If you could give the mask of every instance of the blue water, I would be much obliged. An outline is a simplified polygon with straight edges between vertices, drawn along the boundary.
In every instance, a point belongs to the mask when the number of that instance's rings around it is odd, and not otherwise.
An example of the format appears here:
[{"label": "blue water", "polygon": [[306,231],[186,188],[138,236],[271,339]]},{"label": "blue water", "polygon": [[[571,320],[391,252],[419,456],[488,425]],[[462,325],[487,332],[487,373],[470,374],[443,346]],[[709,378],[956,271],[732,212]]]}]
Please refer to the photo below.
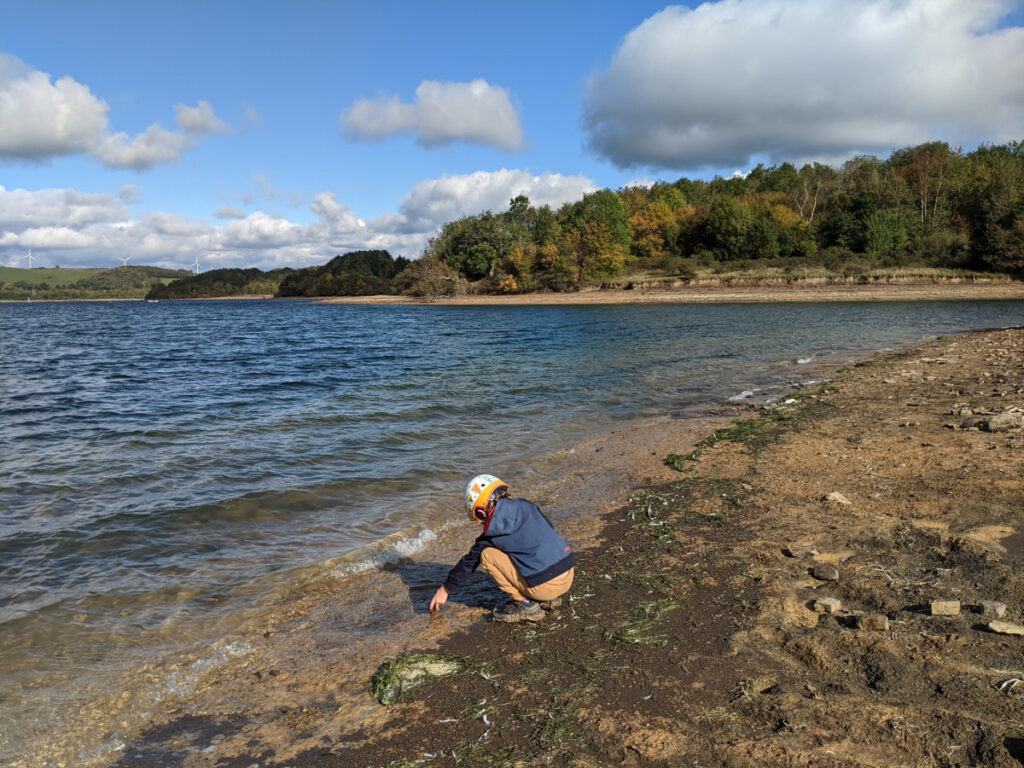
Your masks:
[{"label": "blue water", "polygon": [[799,377],[798,360],[837,361],[945,333],[1024,323],[1024,301],[546,307],[342,306],[279,301],[0,304],[0,663],[0,721],[13,691],[35,679],[69,680],[125,647],[160,647],[171,634],[180,642],[215,632],[225,617],[266,603],[281,586],[312,570],[373,550],[381,540],[436,526],[458,507],[462,485],[471,474],[518,466],[622,419],[683,411],[752,388]]}]

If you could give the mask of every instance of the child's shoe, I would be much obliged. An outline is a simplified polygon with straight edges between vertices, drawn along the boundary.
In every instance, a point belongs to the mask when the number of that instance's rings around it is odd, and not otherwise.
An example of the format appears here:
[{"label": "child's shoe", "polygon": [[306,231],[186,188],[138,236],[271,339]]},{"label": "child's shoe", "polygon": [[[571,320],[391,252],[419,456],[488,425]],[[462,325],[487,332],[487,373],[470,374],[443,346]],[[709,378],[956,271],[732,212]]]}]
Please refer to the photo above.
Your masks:
[{"label": "child's shoe", "polygon": [[543,613],[540,603],[535,601],[525,602],[514,601],[503,607],[494,610],[493,617],[495,621],[512,623],[522,621],[538,621],[543,617]]},{"label": "child's shoe", "polygon": [[561,596],[553,599],[549,601],[540,601],[540,605],[543,610],[548,611],[554,610],[560,608],[563,603],[563,599]]}]

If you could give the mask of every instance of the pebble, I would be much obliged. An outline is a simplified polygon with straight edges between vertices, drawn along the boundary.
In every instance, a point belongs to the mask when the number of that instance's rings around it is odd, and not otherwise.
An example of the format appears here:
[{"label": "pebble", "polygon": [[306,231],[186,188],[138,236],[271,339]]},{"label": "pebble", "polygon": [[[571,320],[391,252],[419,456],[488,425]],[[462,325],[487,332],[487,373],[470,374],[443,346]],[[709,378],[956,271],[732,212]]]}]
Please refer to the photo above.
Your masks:
[{"label": "pebble", "polygon": [[989,622],[988,629],[993,632],[1006,635],[1024,636],[1024,626],[1022,626],[1007,622],[994,620]]},{"label": "pebble", "polygon": [[931,615],[936,616],[958,616],[961,609],[960,601],[956,600],[933,600],[930,605],[931,611]]},{"label": "pebble", "polygon": [[813,607],[815,612],[830,614],[837,614],[841,609],[841,601],[836,598],[829,598],[820,598],[816,600]]},{"label": "pebble", "polygon": [[819,554],[816,549],[808,547],[803,547],[792,545],[787,545],[783,551],[786,556],[799,559],[804,559],[815,556]]},{"label": "pebble", "polygon": [[1006,412],[991,416],[981,425],[984,430],[991,432],[1005,431],[1024,426],[1024,413],[1012,411],[1004,411]]},{"label": "pebble", "polygon": [[824,501],[846,506],[850,506],[852,503],[845,496],[838,492],[831,492],[825,497]]},{"label": "pebble", "polygon": [[811,574],[814,578],[823,581],[838,581],[839,577],[838,571],[834,566],[822,564],[818,564],[812,569]]},{"label": "pebble", "polygon": [[999,619],[1002,619],[1006,615],[1007,606],[1002,602],[986,600],[981,602],[981,612],[983,616]]},{"label": "pebble", "polygon": [[880,614],[865,614],[857,617],[857,628],[862,630],[871,631],[887,631],[889,628],[889,621],[886,615]]}]

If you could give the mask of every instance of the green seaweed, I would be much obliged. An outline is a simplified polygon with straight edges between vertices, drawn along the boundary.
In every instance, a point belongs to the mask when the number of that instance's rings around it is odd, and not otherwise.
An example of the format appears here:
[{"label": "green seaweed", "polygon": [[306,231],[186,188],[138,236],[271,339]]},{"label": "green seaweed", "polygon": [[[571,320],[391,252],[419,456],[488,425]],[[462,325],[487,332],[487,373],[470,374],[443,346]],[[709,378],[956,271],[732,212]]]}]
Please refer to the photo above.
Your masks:
[{"label": "green seaweed", "polygon": [[370,685],[372,695],[381,705],[389,706],[399,699],[407,691],[420,683],[446,676],[462,669],[464,665],[464,661],[457,656],[432,653],[415,653],[398,657],[382,665],[371,678]]}]

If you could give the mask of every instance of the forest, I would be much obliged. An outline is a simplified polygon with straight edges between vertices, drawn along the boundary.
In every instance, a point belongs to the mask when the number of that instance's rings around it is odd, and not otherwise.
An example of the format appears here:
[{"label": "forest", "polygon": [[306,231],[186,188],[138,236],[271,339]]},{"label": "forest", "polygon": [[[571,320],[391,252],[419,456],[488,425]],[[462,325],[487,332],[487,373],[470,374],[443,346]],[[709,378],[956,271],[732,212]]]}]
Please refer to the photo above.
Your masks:
[{"label": "forest", "polygon": [[414,293],[568,291],[624,279],[689,278],[699,273],[721,274],[774,266],[797,277],[811,273],[850,276],[904,272],[911,267],[1024,276],[1024,142],[982,147],[967,154],[940,141],[894,151],[886,161],[869,155],[852,158],[837,169],[822,164],[758,166],[746,175],[704,181],[687,179],[595,192],[556,210],[533,206],[520,195],[504,213],[485,212],[450,222],[430,241],[422,258],[411,264],[400,278],[400,289]]}]

